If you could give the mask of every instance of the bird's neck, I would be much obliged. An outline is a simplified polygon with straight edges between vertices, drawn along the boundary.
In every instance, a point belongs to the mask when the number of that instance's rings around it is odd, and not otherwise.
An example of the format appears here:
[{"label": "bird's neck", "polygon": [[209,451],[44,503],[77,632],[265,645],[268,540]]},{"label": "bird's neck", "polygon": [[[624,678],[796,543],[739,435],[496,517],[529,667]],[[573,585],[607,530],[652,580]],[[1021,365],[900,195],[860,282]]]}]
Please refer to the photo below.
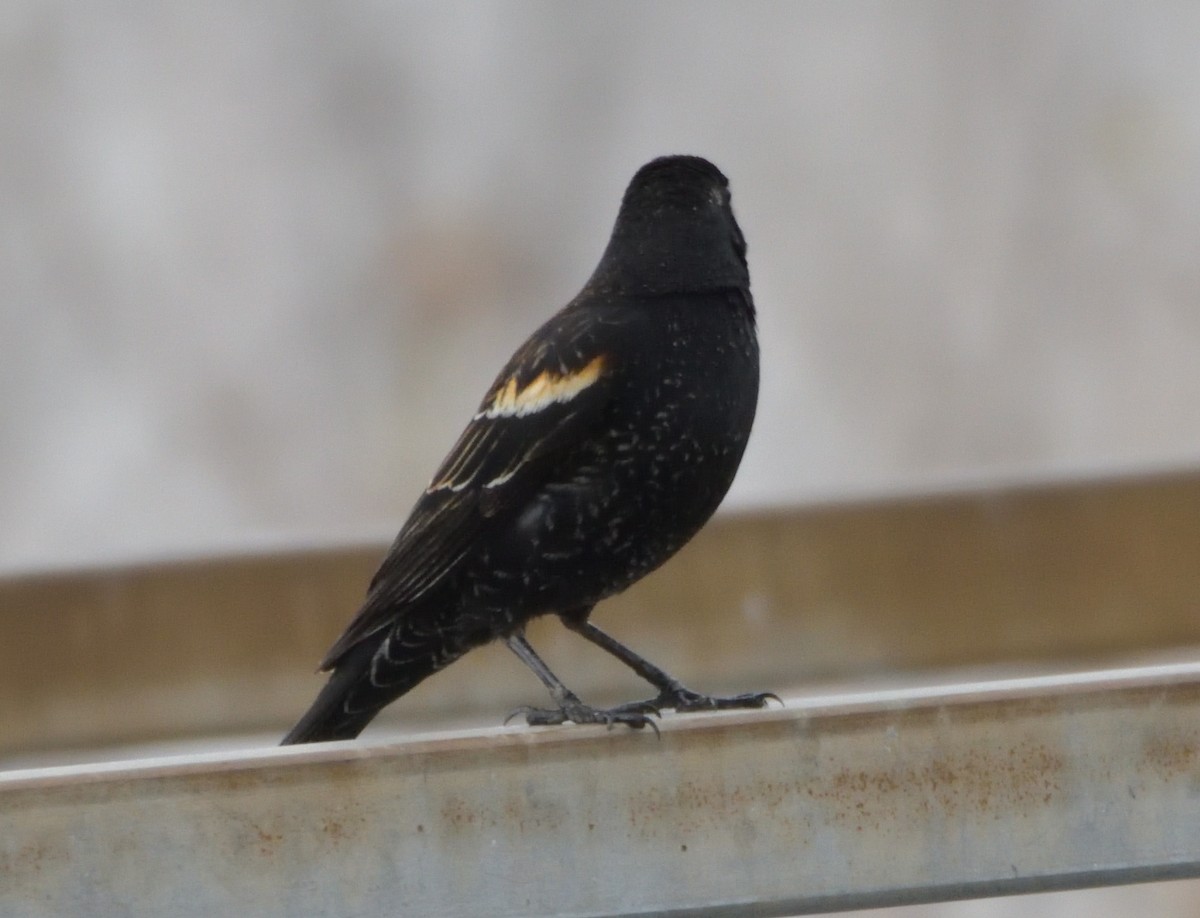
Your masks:
[{"label": "bird's neck", "polygon": [[647,226],[619,222],[600,261],[586,287],[639,295],[651,295],[749,288],[748,267],[734,249],[724,228],[691,224],[655,228],[657,232],[647,232]]}]

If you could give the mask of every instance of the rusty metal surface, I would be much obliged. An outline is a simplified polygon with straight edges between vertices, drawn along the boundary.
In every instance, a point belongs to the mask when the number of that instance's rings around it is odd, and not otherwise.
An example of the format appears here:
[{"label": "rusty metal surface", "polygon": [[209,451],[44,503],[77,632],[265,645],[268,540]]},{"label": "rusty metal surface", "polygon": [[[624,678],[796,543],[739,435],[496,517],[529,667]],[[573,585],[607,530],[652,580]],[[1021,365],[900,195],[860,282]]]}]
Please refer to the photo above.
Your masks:
[{"label": "rusty metal surface", "polygon": [[[664,569],[596,610],[599,623],[689,683],[724,691],[785,687],[832,676],[1028,660],[1095,660],[1200,643],[1195,597],[1200,595],[1200,474],[1180,474],[1154,478],[1086,482],[849,503],[718,519]],[[312,669],[354,610],[385,547],[370,545],[7,578],[0,589],[0,754],[241,730],[282,731],[310,701],[322,681]],[[419,724],[481,710],[490,721],[517,704],[541,700],[540,687],[503,648],[488,648],[470,655],[387,711],[381,722]],[[540,649],[587,698],[629,697],[645,688],[553,622],[538,622],[531,633]]]},{"label": "rusty metal surface", "polygon": [[791,701],[787,710],[665,719],[661,736],[597,729],[491,730],[421,738],[393,745],[351,744],[0,774],[0,914],[14,918],[54,915],[258,916],[731,914],[774,915],[1200,875],[1200,664]]}]

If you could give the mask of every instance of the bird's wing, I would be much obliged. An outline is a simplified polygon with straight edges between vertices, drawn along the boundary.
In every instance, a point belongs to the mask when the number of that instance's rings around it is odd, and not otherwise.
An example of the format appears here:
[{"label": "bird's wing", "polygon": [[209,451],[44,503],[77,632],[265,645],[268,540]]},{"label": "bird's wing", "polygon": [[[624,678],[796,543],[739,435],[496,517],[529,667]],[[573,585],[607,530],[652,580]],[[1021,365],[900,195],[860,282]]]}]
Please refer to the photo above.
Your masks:
[{"label": "bird's wing", "polygon": [[479,408],[415,506],[372,581],[364,605],[321,663],[321,669],[329,669],[355,644],[392,624],[403,611],[445,580],[459,567],[486,526],[512,508],[523,506],[538,489],[556,458],[583,440],[602,419],[618,369],[612,350],[604,346],[616,327],[626,324],[619,316],[599,321],[586,310],[566,310],[549,321],[518,350],[488,391]]}]

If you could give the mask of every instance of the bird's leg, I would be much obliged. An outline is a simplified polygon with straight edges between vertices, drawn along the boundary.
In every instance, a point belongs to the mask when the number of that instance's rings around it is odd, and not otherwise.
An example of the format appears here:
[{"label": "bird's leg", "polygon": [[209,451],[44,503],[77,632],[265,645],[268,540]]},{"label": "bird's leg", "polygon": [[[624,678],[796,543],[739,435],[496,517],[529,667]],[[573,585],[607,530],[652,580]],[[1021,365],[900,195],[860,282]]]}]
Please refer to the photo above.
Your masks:
[{"label": "bird's leg", "polygon": [[749,693],[728,697],[719,697],[701,694],[687,689],[677,680],[613,638],[588,621],[585,613],[559,616],[566,626],[597,646],[611,654],[660,691],[659,695],[648,702],[638,702],[624,707],[635,709],[649,705],[656,709],[673,708],[678,712],[766,707],[768,700],[783,701],[771,692]]},{"label": "bird's leg", "polygon": [[649,726],[657,732],[657,728],[647,715],[658,711],[649,705],[627,705],[613,710],[599,710],[584,704],[549,668],[529,643],[521,629],[506,639],[507,646],[541,679],[558,708],[538,708],[530,706],[523,706],[510,713],[505,722],[519,715],[523,715],[529,725],[546,725],[561,724],[568,721],[579,724],[589,723],[622,724],[637,729]]}]

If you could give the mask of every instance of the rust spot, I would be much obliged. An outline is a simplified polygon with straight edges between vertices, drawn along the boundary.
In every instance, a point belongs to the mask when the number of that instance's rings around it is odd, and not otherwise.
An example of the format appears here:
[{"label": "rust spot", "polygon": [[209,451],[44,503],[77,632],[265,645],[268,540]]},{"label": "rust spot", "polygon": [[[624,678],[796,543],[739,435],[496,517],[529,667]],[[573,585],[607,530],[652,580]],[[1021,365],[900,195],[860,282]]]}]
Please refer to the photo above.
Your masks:
[{"label": "rust spot", "polygon": [[1002,813],[1031,813],[1054,801],[1062,792],[1063,757],[1052,746],[1031,742],[1010,747],[988,746],[944,753],[934,750],[918,761],[869,763],[856,768],[817,767],[791,782],[775,780],[734,785],[715,775],[711,780],[683,780],[670,788],[648,788],[632,795],[627,817],[631,831],[644,837],[704,831],[740,818],[751,824],[756,813],[771,812],[783,827],[806,838],[805,826],[828,820],[845,826],[850,831],[879,832],[913,818],[995,819]]},{"label": "rust spot", "polygon": [[264,856],[272,856],[275,852],[276,845],[281,841],[283,837],[281,833],[274,833],[266,831],[256,824],[250,823],[257,837],[259,853]]},{"label": "rust spot", "polygon": [[0,856],[0,874],[6,875],[29,871],[40,873],[44,865],[64,859],[64,852],[56,845],[52,845],[42,840],[25,844],[9,857]]},{"label": "rust spot", "polygon": [[477,817],[476,813],[463,798],[456,795],[450,795],[445,800],[441,809],[442,820],[453,828],[464,828],[475,824]]},{"label": "rust spot", "polygon": [[571,808],[553,795],[538,791],[514,791],[501,800],[471,799],[455,794],[448,795],[442,800],[439,812],[440,821],[451,829],[463,830],[480,829],[489,830],[501,827],[521,833],[536,831],[555,830],[562,826]]},{"label": "rust spot", "polygon": [[1198,767],[1197,756],[1197,744],[1193,739],[1180,736],[1155,736],[1148,739],[1143,746],[1142,757],[1146,772],[1153,773],[1162,781],[1197,772]]},{"label": "rust spot", "polygon": [[[569,820],[572,826],[577,825],[582,828],[584,821],[594,815],[588,810],[578,813],[573,812],[572,804],[561,799],[558,795],[539,788],[526,788],[524,792],[514,791],[508,794],[501,805],[486,808],[480,813],[489,827],[503,826],[514,828],[520,833],[557,830]],[[595,822],[587,822],[588,830],[594,832]]]},{"label": "rust spot", "polygon": [[907,803],[922,814],[952,816],[967,814],[996,816],[999,812],[1049,804],[1060,791],[1059,777],[1064,766],[1062,757],[1037,743],[1007,749],[976,749],[935,758],[921,766],[873,770],[839,770],[829,781],[809,788],[809,796],[836,804],[834,819],[854,822],[857,827],[879,828],[881,818],[896,819],[903,815],[896,810],[895,792],[907,788]]},{"label": "rust spot", "polygon": [[800,785],[766,781],[756,782],[750,786],[726,785],[717,781],[682,781],[671,789],[649,789],[633,795],[628,817],[631,827],[644,835],[653,835],[659,823],[668,815],[674,831],[700,831],[747,811],[752,806],[777,807],[787,798],[800,792]]}]

